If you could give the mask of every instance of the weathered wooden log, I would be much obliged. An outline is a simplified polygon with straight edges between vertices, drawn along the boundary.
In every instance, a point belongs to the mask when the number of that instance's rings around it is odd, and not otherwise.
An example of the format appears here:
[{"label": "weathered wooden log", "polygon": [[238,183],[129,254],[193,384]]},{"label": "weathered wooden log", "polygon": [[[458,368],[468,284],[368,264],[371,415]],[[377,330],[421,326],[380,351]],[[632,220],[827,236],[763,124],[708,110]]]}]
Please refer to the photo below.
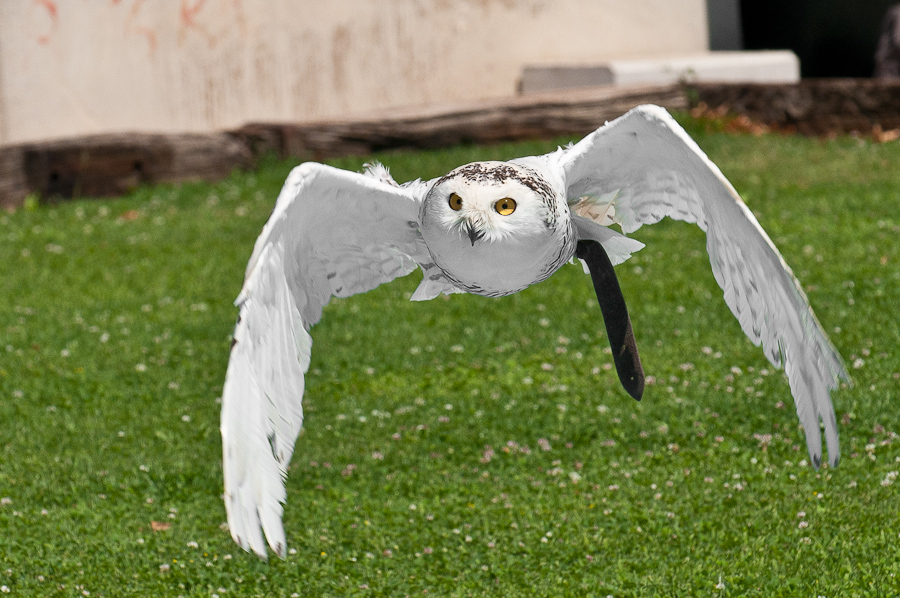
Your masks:
[{"label": "weathered wooden log", "polygon": [[774,127],[807,135],[829,135],[854,132],[868,134],[877,128],[884,130],[900,128],[900,80],[848,79],[806,79],[796,84],[693,84],[688,92],[693,104],[703,102],[712,109],[720,109],[746,116]]},{"label": "weathered wooden log", "polygon": [[24,162],[24,153],[21,146],[0,146],[0,208],[10,210],[22,205],[30,191],[25,177]]},{"label": "weathered wooden log", "polygon": [[395,148],[433,148],[450,146],[462,143],[491,143],[514,140],[547,138],[567,134],[585,134],[639,104],[650,103],[661,105],[672,110],[683,110],[688,107],[685,95],[678,85],[664,86],[610,87],[541,94],[455,106],[440,106],[424,109],[378,113],[356,119],[311,123],[252,123],[232,132],[257,153],[272,151],[283,157],[289,156],[317,159],[341,155],[360,154]]},{"label": "weathered wooden log", "polygon": [[0,147],[0,206],[9,208],[20,205],[28,194],[33,193],[48,201],[77,197],[121,195],[143,183],[179,182],[193,180],[216,180],[228,175],[234,169],[252,167],[254,157],[242,141],[226,133],[162,135],[133,133],[92,136]]}]

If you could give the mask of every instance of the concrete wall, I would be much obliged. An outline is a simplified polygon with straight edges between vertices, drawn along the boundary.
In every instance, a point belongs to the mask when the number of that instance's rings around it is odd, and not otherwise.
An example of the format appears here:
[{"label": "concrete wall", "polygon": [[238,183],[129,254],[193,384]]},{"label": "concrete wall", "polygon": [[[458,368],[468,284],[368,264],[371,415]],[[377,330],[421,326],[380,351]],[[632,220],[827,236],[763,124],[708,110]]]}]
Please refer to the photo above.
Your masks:
[{"label": "concrete wall", "polygon": [[105,132],[193,132],[235,127],[250,121],[308,121],[418,104],[448,103],[513,95],[523,64],[588,62],[704,51],[708,45],[706,0],[274,0],[0,0],[0,144]]}]

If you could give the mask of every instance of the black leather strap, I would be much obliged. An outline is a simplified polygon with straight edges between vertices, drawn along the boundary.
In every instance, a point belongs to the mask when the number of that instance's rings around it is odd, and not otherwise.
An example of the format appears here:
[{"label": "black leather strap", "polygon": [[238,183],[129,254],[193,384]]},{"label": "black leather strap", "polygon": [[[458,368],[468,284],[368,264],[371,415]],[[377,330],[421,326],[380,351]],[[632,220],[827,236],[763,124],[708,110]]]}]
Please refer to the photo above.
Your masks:
[{"label": "black leather strap", "polygon": [[618,376],[625,390],[636,400],[640,400],[644,389],[644,375],[625,301],[612,265],[600,243],[592,240],[582,240],[577,243],[575,256],[585,261],[589,269],[606,328]]}]

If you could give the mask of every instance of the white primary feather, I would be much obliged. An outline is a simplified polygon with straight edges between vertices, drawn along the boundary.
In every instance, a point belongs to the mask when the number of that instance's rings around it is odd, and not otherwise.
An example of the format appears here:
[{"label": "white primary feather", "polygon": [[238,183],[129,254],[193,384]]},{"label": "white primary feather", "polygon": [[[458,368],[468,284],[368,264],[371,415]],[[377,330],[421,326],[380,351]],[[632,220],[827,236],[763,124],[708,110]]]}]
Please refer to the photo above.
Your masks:
[{"label": "white primary feather", "polygon": [[715,278],[724,292],[725,300],[753,344],[761,345],[771,363],[785,368],[800,420],[805,430],[810,456],[816,468],[821,463],[822,451],[819,421],[823,421],[830,463],[835,466],[839,457],[838,434],[830,394],[848,374],[841,359],[812,312],[803,290],[771,240],[721,172],[665,110],[656,106],[640,106],[591,134],[557,156],[564,171],[568,198],[605,197],[614,192],[615,217],[626,234],[666,217],[695,223],[707,233],[707,248]]},{"label": "white primary feather", "polygon": [[401,188],[386,181],[309,162],[294,169],[286,181],[273,212],[255,246],[248,265],[244,286],[236,302],[241,309],[224,388],[221,421],[226,508],[231,535],[243,548],[267,555],[261,527],[272,550],[284,557],[286,544],[281,519],[285,498],[284,479],[303,416],[301,402],[312,342],[307,330],[318,321],[331,296],[345,297],[366,291],[412,271],[419,262],[427,267],[430,258],[418,232],[418,213],[425,185]]}]

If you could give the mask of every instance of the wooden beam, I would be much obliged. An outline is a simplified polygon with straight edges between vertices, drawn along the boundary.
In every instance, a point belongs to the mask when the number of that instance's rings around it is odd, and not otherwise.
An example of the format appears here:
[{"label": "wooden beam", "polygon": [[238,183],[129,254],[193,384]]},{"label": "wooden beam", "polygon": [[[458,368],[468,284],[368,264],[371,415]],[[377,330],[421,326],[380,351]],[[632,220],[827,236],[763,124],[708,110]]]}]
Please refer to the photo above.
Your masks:
[{"label": "wooden beam", "polygon": [[586,134],[637,105],[645,103],[659,104],[671,110],[684,110],[689,106],[684,93],[678,85],[663,86],[609,87],[540,94],[460,105],[450,105],[376,113],[352,119],[310,123],[251,123],[232,132],[241,139],[256,153],[274,152],[280,156],[320,160],[332,156],[363,154],[386,149],[403,148],[425,149],[450,146],[462,143],[491,143],[527,139],[545,139],[567,134]]}]

